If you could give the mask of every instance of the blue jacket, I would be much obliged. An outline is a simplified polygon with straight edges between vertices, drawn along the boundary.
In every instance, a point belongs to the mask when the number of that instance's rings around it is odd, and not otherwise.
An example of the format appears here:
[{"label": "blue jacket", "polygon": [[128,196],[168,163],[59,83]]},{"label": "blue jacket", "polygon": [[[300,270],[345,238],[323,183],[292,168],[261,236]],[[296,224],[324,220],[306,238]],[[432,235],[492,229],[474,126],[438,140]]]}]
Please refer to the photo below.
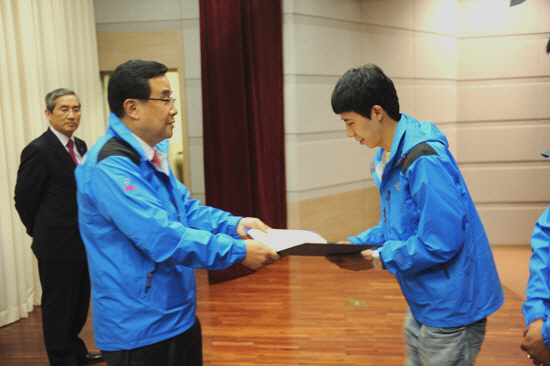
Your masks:
[{"label": "blue jacket", "polygon": [[[155,167],[145,156],[140,144],[118,117],[111,113],[109,129],[88,152],[75,172],[78,189],[79,224],[88,259],[92,289],[93,318],[96,347],[106,351],[131,349],[159,342],[180,334],[190,328],[195,321],[196,293],[194,268],[217,269],[225,268],[245,258],[246,248],[243,240],[235,238],[237,225],[240,218],[221,210],[201,205],[199,201],[190,199],[189,190],[170,172],[169,176]],[[162,151],[167,152],[168,140],[156,145]]]},{"label": "blue jacket", "polygon": [[522,310],[526,324],[527,325],[531,324],[534,320],[541,319],[544,321],[542,333],[546,346],[550,348],[550,323],[548,320],[550,313],[550,207],[548,207],[539,218],[535,225],[532,236],[531,241],[532,254],[530,260],[530,275],[527,286],[526,293],[526,300],[523,305]]},{"label": "blue jacket", "polygon": [[428,326],[441,327],[453,327],[471,324],[492,314],[503,304],[504,296],[489,243],[482,224],[458,167],[448,148],[446,136],[430,122],[421,122],[403,113],[393,139],[389,160],[384,166],[385,150],[378,148],[373,165],[373,176],[381,195],[381,220],[378,225],[354,237],[348,239],[353,243],[381,244],[380,255],[386,269],[395,276],[416,320]]}]

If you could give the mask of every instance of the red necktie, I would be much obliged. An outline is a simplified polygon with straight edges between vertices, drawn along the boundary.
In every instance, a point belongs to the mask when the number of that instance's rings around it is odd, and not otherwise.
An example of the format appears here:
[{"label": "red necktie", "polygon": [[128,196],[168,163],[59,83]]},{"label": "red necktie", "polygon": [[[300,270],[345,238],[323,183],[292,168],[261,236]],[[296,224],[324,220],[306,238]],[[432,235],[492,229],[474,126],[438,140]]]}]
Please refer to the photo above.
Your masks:
[{"label": "red necktie", "polygon": [[152,159],[152,163],[160,169],[162,169],[160,161],[156,152],[155,150],[154,155]]},{"label": "red necktie", "polygon": [[75,154],[74,149],[74,144],[73,140],[69,139],[68,144],[67,143],[68,147],[69,153],[76,165],[78,165],[78,161]]}]

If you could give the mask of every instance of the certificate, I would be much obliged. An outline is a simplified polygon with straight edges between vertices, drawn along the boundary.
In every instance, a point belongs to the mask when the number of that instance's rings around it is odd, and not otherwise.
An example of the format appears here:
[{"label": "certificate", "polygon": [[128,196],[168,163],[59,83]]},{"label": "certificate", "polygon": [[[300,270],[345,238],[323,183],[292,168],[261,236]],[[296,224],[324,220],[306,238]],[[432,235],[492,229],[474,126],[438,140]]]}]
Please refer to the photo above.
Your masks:
[{"label": "certificate", "polygon": [[248,234],[254,239],[261,242],[275,250],[280,255],[320,256],[335,255],[350,255],[357,254],[364,250],[381,247],[383,245],[377,244],[349,244],[329,243],[322,237],[313,231],[301,230],[269,229],[267,233],[257,229],[249,229]]}]

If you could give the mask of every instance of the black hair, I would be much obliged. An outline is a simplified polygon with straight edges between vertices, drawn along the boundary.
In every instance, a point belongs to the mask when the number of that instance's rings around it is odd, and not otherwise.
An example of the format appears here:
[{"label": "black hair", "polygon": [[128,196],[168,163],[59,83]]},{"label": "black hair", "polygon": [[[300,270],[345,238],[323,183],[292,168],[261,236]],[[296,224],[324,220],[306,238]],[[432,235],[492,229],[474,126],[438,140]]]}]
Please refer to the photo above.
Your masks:
[{"label": "black hair", "polygon": [[123,117],[125,113],[123,104],[126,99],[134,98],[137,99],[145,99],[150,97],[151,89],[149,79],[165,74],[168,68],[164,65],[155,61],[129,60],[118,66],[111,75],[108,86],[108,99],[110,110],[119,117]]},{"label": "black hair", "polygon": [[369,119],[371,115],[371,111],[374,105],[380,105],[388,114],[394,120],[399,121],[401,117],[399,110],[399,103],[397,94],[393,82],[384,73],[379,67],[373,64],[368,64],[357,68],[351,69],[344,73],[337,83],[333,91],[331,98],[331,102],[334,113],[339,114],[346,112],[355,112]]}]

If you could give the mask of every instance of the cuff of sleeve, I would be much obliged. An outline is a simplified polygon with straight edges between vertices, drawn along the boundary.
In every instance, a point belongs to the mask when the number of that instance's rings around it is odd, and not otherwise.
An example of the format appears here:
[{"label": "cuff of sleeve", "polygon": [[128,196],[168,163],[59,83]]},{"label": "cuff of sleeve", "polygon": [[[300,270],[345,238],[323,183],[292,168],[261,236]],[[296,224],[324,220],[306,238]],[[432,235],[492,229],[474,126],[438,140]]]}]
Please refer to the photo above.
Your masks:
[{"label": "cuff of sleeve", "polygon": [[357,237],[348,237],[348,241],[349,239],[350,243],[355,244],[361,244],[361,242],[359,238]]},{"label": "cuff of sleeve", "polygon": [[[397,269],[393,263],[392,264],[390,260],[388,260],[388,262],[384,260],[384,248],[386,248],[386,244],[382,247],[378,248],[381,260],[383,264],[383,268],[387,270],[391,273],[395,275],[397,271]],[[391,254],[385,253],[388,254],[386,259],[391,258]]]},{"label": "cuff of sleeve", "polygon": [[237,228],[238,224],[243,217],[241,216],[234,216],[228,219],[228,234],[232,236],[234,238],[240,238],[239,234],[237,232]]},{"label": "cuff of sleeve", "polygon": [[386,269],[386,267],[383,259],[382,252],[382,247],[381,247],[377,249],[379,252],[380,261],[382,264],[382,269]]}]

